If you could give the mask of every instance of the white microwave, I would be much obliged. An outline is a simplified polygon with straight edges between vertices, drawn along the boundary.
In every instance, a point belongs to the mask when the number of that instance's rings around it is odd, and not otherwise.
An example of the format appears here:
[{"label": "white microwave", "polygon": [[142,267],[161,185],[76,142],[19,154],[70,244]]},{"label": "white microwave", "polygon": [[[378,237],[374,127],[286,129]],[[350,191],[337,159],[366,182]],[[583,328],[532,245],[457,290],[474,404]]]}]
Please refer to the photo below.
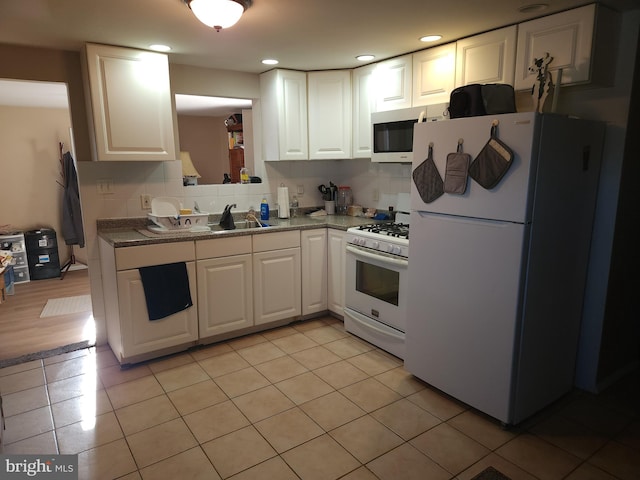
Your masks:
[{"label": "white microwave", "polygon": [[412,163],[413,158],[412,154],[414,125],[419,121],[436,121],[448,118],[448,103],[387,111],[371,113],[372,129],[372,162]]}]

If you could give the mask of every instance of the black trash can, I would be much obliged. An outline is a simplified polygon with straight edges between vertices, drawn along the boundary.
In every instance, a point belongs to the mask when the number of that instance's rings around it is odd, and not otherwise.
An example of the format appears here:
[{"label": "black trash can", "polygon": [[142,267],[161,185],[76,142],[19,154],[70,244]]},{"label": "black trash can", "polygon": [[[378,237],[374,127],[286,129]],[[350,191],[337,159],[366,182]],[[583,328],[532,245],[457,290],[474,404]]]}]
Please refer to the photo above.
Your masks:
[{"label": "black trash can", "polygon": [[46,228],[29,231],[24,233],[29,271],[31,280],[35,280],[60,277],[60,266],[56,234],[55,230]]}]

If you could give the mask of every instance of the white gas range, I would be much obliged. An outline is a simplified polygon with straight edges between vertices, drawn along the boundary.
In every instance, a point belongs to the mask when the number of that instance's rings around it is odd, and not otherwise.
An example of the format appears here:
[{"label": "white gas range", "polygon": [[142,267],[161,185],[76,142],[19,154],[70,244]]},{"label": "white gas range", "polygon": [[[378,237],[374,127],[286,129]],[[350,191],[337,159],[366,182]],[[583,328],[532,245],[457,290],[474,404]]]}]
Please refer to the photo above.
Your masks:
[{"label": "white gas range", "polygon": [[396,218],[394,223],[374,224],[347,229],[346,264],[346,282],[344,320],[346,330],[399,357],[404,358],[404,346],[407,304],[409,237],[409,194],[399,194]]}]

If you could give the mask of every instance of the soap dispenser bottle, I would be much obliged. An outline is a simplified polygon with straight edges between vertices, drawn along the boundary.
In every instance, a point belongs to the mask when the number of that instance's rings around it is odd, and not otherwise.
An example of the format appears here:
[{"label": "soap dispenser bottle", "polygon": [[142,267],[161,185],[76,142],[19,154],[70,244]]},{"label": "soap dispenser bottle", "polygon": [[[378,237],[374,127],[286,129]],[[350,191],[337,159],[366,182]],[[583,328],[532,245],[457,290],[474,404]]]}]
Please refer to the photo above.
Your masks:
[{"label": "soap dispenser bottle", "polygon": [[265,221],[269,220],[269,206],[267,201],[266,198],[263,198],[260,207],[260,220]]}]

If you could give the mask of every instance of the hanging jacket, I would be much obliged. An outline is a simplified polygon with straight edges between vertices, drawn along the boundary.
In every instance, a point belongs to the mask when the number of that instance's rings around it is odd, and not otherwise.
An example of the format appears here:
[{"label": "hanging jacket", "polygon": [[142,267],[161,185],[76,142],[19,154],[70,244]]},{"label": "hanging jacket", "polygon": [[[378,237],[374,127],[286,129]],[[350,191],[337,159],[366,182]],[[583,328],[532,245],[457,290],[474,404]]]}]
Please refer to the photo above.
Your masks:
[{"label": "hanging jacket", "polygon": [[63,156],[64,188],[62,210],[62,234],[67,245],[78,245],[82,248],[85,242],[82,220],[77,173],[75,167],[74,161],[70,153],[66,152]]}]

